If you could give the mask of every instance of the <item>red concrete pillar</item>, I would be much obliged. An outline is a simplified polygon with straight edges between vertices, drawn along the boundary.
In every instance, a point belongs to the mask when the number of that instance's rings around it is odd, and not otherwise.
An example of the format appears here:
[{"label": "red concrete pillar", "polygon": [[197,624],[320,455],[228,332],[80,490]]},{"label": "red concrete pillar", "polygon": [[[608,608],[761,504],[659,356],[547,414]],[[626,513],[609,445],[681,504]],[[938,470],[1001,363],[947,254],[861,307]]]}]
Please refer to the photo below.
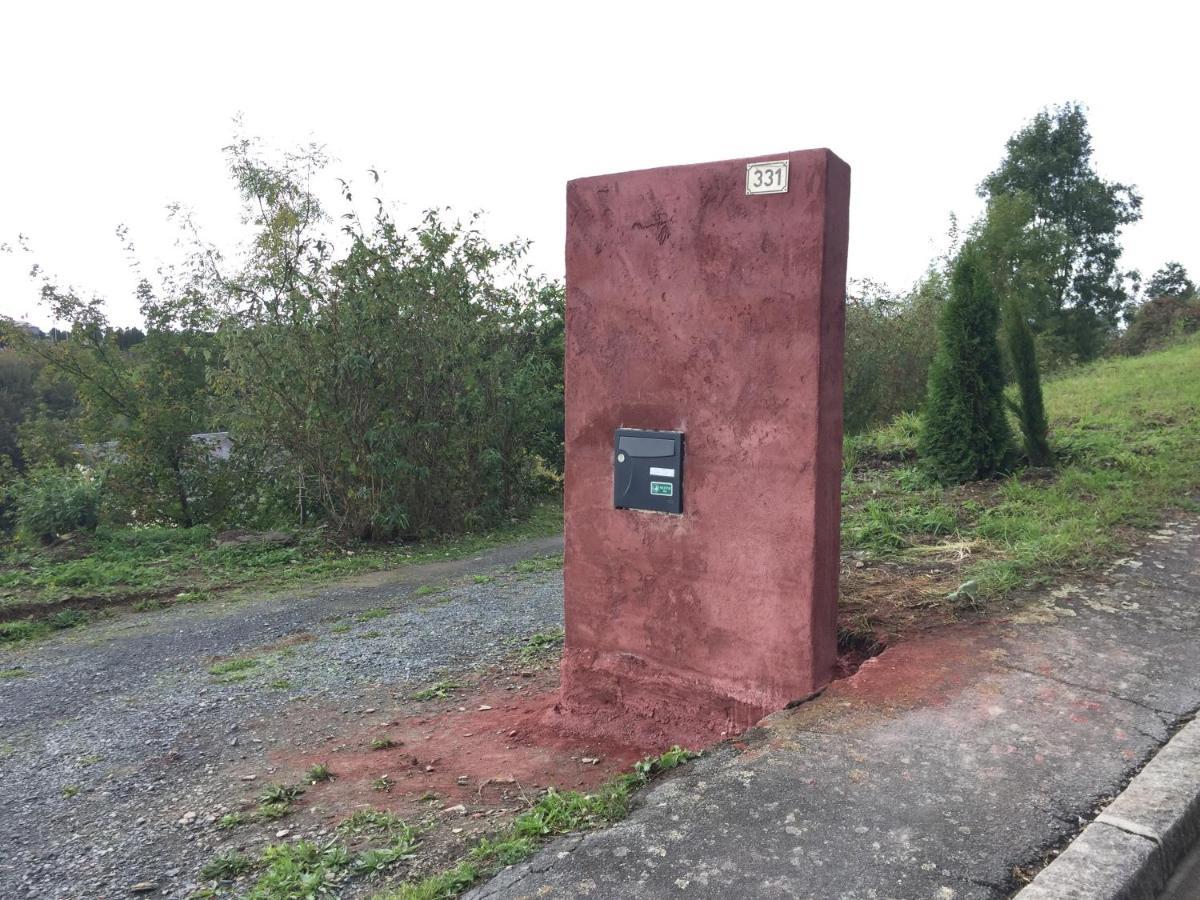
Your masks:
[{"label": "red concrete pillar", "polygon": [[[607,730],[650,727],[665,740],[736,731],[827,684],[835,661],[839,546],[845,269],[850,168],[824,149],[577,179],[567,187],[565,590],[566,634],[561,711]],[[618,427],[678,431],[684,434],[681,515],[614,508],[614,432]],[[748,194],[749,162],[788,161],[787,192]]]}]

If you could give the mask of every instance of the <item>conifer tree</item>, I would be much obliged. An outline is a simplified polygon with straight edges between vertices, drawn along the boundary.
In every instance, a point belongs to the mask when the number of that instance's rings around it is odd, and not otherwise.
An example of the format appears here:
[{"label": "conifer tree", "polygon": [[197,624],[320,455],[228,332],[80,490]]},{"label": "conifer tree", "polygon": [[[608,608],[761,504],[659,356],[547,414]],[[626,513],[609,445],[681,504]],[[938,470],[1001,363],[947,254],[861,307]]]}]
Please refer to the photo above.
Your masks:
[{"label": "conifer tree", "polygon": [[988,270],[975,243],[965,244],[955,265],[951,282],[951,297],[944,308],[939,323],[939,346],[930,369],[927,395],[918,450],[924,466],[937,479],[947,482],[961,482],[993,476],[1003,469],[1011,453],[1011,435],[1006,416],[1003,397],[1004,377],[998,340],[999,304]]},{"label": "conifer tree", "polygon": [[1030,465],[1044,467],[1052,465],[1053,459],[1048,439],[1048,427],[1036,355],[1034,337],[1020,300],[1010,296],[1004,312],[1005,343],[1007,347],[1020,398],[1013,408],[1019,420],[1026,455]]}]

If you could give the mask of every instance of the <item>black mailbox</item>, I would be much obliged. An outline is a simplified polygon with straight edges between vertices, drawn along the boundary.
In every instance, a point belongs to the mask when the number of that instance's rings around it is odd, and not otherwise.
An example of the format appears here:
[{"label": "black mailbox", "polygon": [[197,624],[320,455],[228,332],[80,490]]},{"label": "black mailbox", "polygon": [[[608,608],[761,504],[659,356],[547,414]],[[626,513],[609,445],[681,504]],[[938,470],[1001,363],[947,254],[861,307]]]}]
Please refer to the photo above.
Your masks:
[{"label": "black mailbox", "polygon": [[636,509],[679,514],[682,510],[682,474],[683,434],[679,432],[642,430],[620,428],[616,430],[614,456],[614,504],[615,508]]}]

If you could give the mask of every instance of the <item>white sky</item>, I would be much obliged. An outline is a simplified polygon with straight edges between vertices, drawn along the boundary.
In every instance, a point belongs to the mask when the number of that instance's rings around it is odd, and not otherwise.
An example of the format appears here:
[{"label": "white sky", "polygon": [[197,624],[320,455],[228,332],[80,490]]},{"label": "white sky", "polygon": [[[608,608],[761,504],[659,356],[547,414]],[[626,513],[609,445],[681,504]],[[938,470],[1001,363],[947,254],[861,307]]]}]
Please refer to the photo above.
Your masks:
[{"label": "white sky", "polygon": [[[1077,98],[1088,106],[1100,174],[1138,185],[1145,198],[1143,221],[1126,232],[1124,265],[1149,273],[1174,258],[1200,277],[1198,138],[1197,8],[1193,3],[811,3],[493,2],[360,3],[350,2],[63,3],[6,1],[0,15],[0,243],[29,234],[41,263],[70,283],[106,296],[115,323],[137,322],[131,277],[113,230],[125,222],[147,262],[170,257],[175,236],[164,209],[173,200],[194,208],[207,236],[226,243],[238,235],[236,199],[221,152],[241,111],[247,131],[283,148],[316,138],[339,160],[332,170],[367,186],[366,167],[377,166],[403,220],[432,204],[487,211],[486,229],[495,239],[521,235],[535,241],[531,260],[540,271],[561,277],[565,183],[570,177],[827,145],[851,164],[853,174],[849,274],[907,287],[942,248],[951,211],[965,224],[980,211],[975,186],[999,162],[1006,139],[1043,106]],[[24,257],[0,255],[0,313],[46,325]]]}]

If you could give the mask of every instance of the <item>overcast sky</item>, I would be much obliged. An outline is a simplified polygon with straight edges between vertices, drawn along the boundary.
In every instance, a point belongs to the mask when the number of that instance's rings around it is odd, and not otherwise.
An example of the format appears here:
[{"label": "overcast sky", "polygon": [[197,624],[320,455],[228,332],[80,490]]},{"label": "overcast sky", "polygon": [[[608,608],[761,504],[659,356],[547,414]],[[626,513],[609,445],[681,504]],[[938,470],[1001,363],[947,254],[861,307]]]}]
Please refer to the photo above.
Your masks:
[{"label": "overcast sky", "polygon": [[[1042,107],[1075,99],[1087,104],[1100,174],[1137,185],[1145,198],[1143,221],[1127,230],[1125,265],[1149,272],[1173,258],[1200,276],[1197,27],[1195,4],[1021,3],[677,3],[353,2],[59,3],[7,3],[0,18],[0,243],[28,234],[40,262],[68,282],[106,297],[115,323],[137,322],[132,280],[113,228],[126,222],[145,260],[170,259],[175,235],[164,210],[174,200],[193,208],[206,234],[220,243],[236,239],[239,213],[221,150],[233,134],[232,117],[241,112],[247,130],[282,148],[315,138],[336,158],[335,173],[365,181],[367,167],[378,166],[402,220],[433,204],[485,211],[490,236],[532,238],[534,266],[561,277],[565,182],[571,177],[826,146],[848,161],[853,171],[849,274],[909,286],[943,247],[950,212],[966,223],[981,211],[975,186],[999,162],[1007,138]],[[0,255],[0,313],[47,325],[26,272],[28,257]]]}]

